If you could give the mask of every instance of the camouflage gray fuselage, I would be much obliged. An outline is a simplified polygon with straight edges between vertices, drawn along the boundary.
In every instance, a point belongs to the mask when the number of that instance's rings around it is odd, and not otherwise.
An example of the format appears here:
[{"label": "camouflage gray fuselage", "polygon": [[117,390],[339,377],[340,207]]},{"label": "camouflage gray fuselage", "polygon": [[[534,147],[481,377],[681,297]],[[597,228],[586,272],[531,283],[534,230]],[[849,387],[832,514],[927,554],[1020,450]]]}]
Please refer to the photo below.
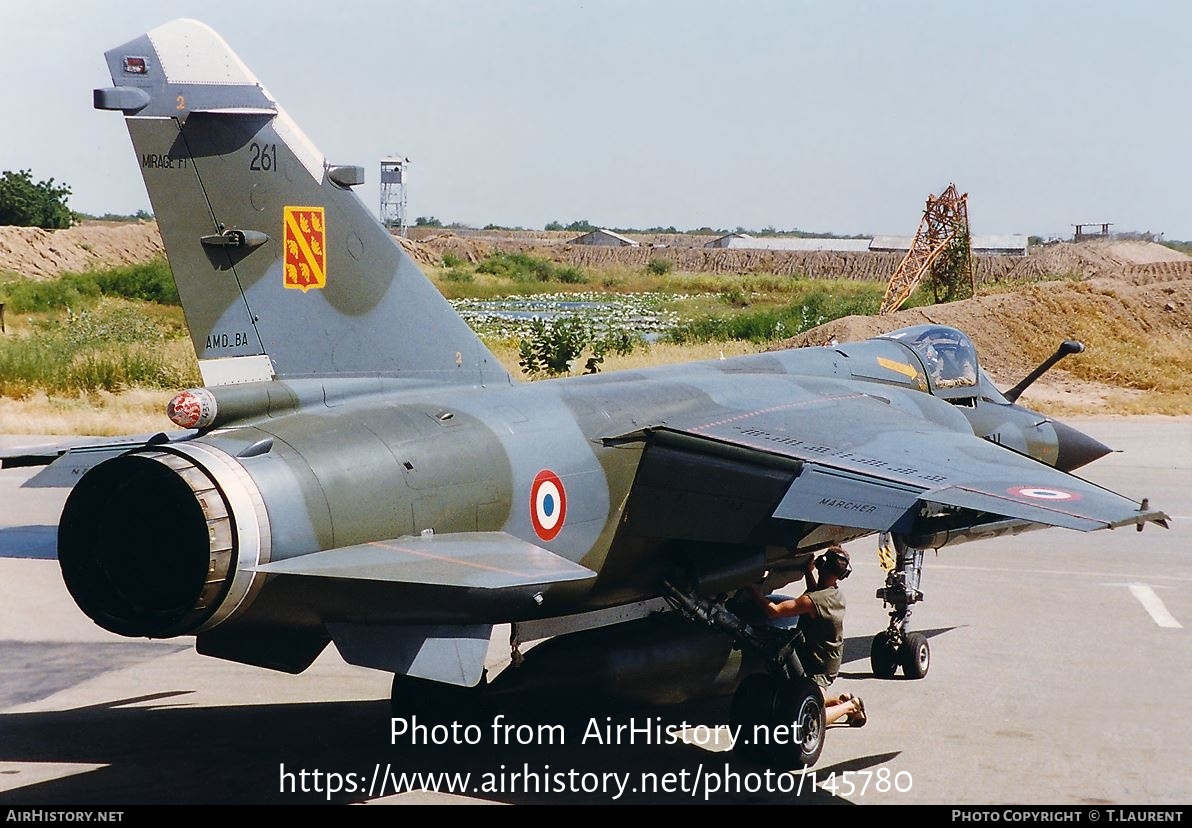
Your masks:
[{"label": "camouflage gray fuselage", "polygon": [[[406,623],[489,623],[568,613],[654,597],[664,573],[679,564],[686,544],[717,544],[765,551],[769,568],[791,564],[796,547],[808,550],[864,533],[852,527],[774,519],[774,508],[797,472],[795,464],[775,457],[775,470],[733,470],[731,456],[684,479],[670,479],[656,501],[640,491],[631,499],[648,433],[674,425],[695,434],[704,424],[745,423],[760,411],[796,411],[795,427],[772,436],[832,450],[842,442],[881,441],[886,427],[879,410],[891,407],[938,427],[972,434],[960,410],[919,390],[917,381],[877,364],[879,354],[905,365],[918,365],[912,351],[890,340],[872,342],[534,383],[462,388],[374,378],[278,381],[213,388],[226,412],[260,409],[262,413],[171,448],[184,453],[203,445],[223,453],[254,481],[264,503],[268,543],[259,556],[261,564],[395,537],[500,531],[539,545],[598,574],[597,578],[518,590],[457,590],[378,582],[366,598],[358,581],[337,590],[335,579],[270,579],[221,626],[242,624],[316,629],[328,622]],[[556,473],[566,496],[566,514],[558,534],[547,541],[533,528],[531,486],[542,469]],[[840,400],[877,406],[841,421]],[[255,456],[237,456],[269,437],[272,448]]]}]

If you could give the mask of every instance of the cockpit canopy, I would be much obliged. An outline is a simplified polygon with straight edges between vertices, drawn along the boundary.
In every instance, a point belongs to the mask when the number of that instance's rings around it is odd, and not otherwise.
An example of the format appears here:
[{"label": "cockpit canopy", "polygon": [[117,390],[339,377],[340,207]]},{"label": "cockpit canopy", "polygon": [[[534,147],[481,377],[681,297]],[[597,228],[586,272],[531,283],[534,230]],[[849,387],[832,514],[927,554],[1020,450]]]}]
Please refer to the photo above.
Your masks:
[{"label": "cockpit canopy", "polygon": [[939,325],[925,324],[901,329],[888,334],[884,338],[897,340],[914,350],[923,364],[932,394],[948,399],[971,398],[983,395],[979,387],[983,385],[975,347],[967,335],[955,328]]}]

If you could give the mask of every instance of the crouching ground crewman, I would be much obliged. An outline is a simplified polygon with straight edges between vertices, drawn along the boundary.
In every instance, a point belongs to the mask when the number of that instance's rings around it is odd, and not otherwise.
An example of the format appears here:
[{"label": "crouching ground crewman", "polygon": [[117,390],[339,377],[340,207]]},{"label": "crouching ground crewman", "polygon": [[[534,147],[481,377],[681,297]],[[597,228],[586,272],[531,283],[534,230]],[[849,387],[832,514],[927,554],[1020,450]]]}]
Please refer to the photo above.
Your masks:
[{"label": "crouching ground crewman", "polygon": [[771,619],[800,616],[798,628],[801,632],[801,639],[795,647],[808,677],[819,685],[825,696],[825,718],[828,725],[846,718],[848,724],[855,727],[863,726],[867,720],[862,698],[849,693],[829,697],[827,690],[839,673],[843,650],[843,625],[846,603],[838,582],[851,575],[851,565],[848,553],[839,546],[830,546],[820,557],[809,560],[805,572],[807,588],[802,596],[777,602],[770,601],[756,585],[752,591],[766,616]]}]

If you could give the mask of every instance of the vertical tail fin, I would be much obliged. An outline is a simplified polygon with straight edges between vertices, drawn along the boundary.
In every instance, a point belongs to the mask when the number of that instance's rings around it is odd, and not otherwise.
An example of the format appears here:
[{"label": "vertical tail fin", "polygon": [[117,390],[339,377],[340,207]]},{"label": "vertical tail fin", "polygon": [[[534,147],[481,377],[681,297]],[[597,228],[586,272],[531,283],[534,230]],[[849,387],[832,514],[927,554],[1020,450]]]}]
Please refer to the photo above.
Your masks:
[{"label": "vertical tail fin", "polygon": [[212,385],[308,375],[379,374],[468,383],[508,382],[509,375],[350,189],[364,175],[360,167],[332,167],[216,32],[200,22],[177,19],[105,54],[115,87],[95,91],[95,107],[123,111],[179,291],[205,383]]}]

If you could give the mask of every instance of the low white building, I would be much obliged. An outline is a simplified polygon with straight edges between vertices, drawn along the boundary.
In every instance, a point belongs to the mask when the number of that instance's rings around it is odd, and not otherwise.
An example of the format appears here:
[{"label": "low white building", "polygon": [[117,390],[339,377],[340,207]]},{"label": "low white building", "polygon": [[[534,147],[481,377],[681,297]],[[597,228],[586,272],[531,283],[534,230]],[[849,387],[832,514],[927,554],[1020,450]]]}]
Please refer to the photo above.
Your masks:
[{"label": "low white building", "polygon": [[625,247],[639,246],[637,242],[613,231],[605,229],[597,229],[569,241],[570,244],[604,246]]},{"label": "low white building", "polygon": [[841,252],[866,252],[869,248],[870,239],[771,237],[754,237],[744,233],[731,233],[704,244],[707,248],[774,250],[808,252],[828,251]]},{"label": "low white building", "polygon": [[[976,255],[1001,255],[1026,256],[1028,247],[1028,236],[1019,234],[982,234],[972,236],[971,242],[972,252]],[[873,238],[868,248],[872,252],[888,252],[907,253],[913,241],[913,236],[880,235]]]}]

